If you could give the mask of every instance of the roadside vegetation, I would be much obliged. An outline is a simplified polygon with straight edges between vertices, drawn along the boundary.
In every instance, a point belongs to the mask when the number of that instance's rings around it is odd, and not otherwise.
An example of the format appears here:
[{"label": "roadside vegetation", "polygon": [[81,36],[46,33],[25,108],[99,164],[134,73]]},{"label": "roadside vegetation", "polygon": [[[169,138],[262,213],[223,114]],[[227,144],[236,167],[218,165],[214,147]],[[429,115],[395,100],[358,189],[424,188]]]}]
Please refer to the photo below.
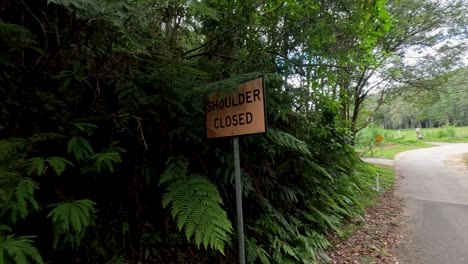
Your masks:
[{"label": "roadside vegetation", "polygon": [[[242,82],[264,76],[266,90],[267,134],[240,137],[246,251],[248,263],[311,263],[331,260],[325,251],[332,246],[326,235],[342,232],[343,224],[362,215],[369,198],[374,196],[374,171],[364,164],[354,150],[356,132],[367,125],[364,102],[374,94],[385,95],[389,88],[396,88],[406,81],[419,82],[406,73],[416,68],[404,63],[405,50],[424,44],[438,55],[418,62],[418,72],[426,79],[433,79],[460,67],[462,45],[443,46],[447,38],[443,29],[450,28],[450,37],[459,38],[466,32],[466,1],[458,0],[442,5],[430,0],[366,1],[163,0],[33,0],[2,0],[0,4],[0,263],[230,263],[238,263],[237,235],[235,231],[236,208],[233,181],[232,143],[230,139],[206,140],[203,97],[210,93],[233,94]],[[370,83],[377,78],[382,82]]]},{"label": "roadside vegetation", "polygon": [[392,167],[377,165],[369,165],[374,172],[379,173],[381,189],[380,193],[375,192],[367,197],[362,197],[363,203],[366,204],[366,213],[360,218],[352,219],[343,229],[342,234],[334,234],[330,237],[334,247],[328,251],[332,259],[331,263],[335,264],[350,263],[378,263],[393,264],[399,262],[396,252],[396,248],[404,242],[403,239],[402,228],[403,224],[402,220],[403,204],[401,199],[394,196],[393,190],[395,178],[395,172]]},{"label": "roadside vegetation", "polygon": [[[468,127],[457,127],[449,126],[438,128],[423,128],[420,130],[423,137],[422,139],[417,139],[415,129],[407,129],[395,130],[378,128],[374,126],[369,126],[358,132],[356,138],[357,138],[356,151],[363,157],[372,157],[393,159],[397,153],[414,149],[428,147],[432,147],[433,145],[426,142],[448,142],[452,143],[461,142],[468,142]],[[380,134],[383,138],[381,142],[377,142],[376,139]]]},{"label": "roadside vegetation", "polygon": [[[390,166],[380,165],[368,164],[369,174],[368,178],[369,178],[368,186],[369,190],[358,197],[363,207],[363,212],[367,211],[370,207],[378,205],[378,203],[382,201],[383,197],[382,194],[393,189],[395,181],[395,172],[394,168]],[[337,243],[345,240],[352,236],[354,232],[363,226],[364,222],[362,218],[358,217],[359,218],[349,219],[350,221],[345,223],[338,233],[332,235],[334,238],[334,242]],[[377,193],[376,186],[376,177],[377,173],[379,176],[379,181],[380,189]]]}]

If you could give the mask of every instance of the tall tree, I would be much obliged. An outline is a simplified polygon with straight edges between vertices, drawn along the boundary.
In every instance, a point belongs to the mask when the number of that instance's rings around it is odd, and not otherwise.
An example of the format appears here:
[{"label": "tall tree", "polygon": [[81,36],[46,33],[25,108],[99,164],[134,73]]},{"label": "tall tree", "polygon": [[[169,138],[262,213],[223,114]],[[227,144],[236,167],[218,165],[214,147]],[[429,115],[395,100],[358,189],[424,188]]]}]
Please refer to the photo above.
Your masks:
[{"label": "tall tree", "polygon": [[[373,47],[373,64],[367,65],[349,64],[339,83],[343,113],[343,118],[349,121],[352,130],[356,131],[366,126],[367,122],[358,124],[360,111],[363,103],[371,93],[381,93],[383,97],[391,88],[406,84],[412,84],[422,80],[433,79],[462,66],[466,48],[466,42],[462,41],[466,36],[466,27],[468,23],[467,13],[463,11],[468,8],[466,1],[444,1],[412,0],[408,1],[389,1],[387,5],[391,18],[391,28],[385,33],[375,32],[379,35],[377,43]],[[418,52],[426,55],[419,59],[411,58]],[[375,112],[384,101],[382,97],[373,112]]]}]

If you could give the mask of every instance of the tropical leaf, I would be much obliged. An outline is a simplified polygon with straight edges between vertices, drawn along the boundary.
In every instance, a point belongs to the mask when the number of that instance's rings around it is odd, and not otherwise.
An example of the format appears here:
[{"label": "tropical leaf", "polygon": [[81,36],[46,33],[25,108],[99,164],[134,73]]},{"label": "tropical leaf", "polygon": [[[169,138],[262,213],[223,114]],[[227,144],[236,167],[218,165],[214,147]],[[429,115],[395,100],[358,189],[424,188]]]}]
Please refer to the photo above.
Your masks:
[{"label": "tropical leaf", "polygon": [[94,131],[97,127],[96,125],[89,123],[72,123],[73,125],[81,131],[89,134],[90,133]]},{"label": "tropical leaf", "polygon": [[93,149],[90,144],[88,140],[82,137],[78,136],[73,136],[70,140],[67,145],[67,150],[69,154],[73,154],[74,155],[76,160],[82,160],[93,154]]},{"label": "tropical leaf", "polygon": [[34,190],[39,189],[39,185],[35,182],[29,179],[24,179],[19,181],[15,189],[12,197],[10,201],[6,205],[6,207],[2,211],[2,215],[9,212],[10,216],[10,220],[14,223],[17,223],[18,218],[25,219],[29,213],[31,207],[35,210],[39,210],[39,205],[34,198]]},{"label": "tropical leaf", "polygon": [[96,214],[95,205],[93,201],[86,199],[78,200],[49,205],[49,207],[54,207],[46,217],[51,219],[54,226],[54,241],[53,246],[56,250],[61,234],[65,236],[64,243],[70,243],[72,247],[79,245],[85,234],[87,228],[94,225],[94,219]]},{"label": "tropical leaf", "polygon": [[26,146],[26,142],[24,139],[14,138],[9,138],[11,139],[0,140],[0,163],[2,163],[6,160],[12,157],[12,154],[17,153],[15,152],[21,149],[22,149]]},{"label": "tropical leaf", "polygon": [[[199,175],[186,176],[186,160],[182,159],[169,165],[161,178],[160,184],[164,182],[168,184],[167,191],[163,197],[162,202],[164,208],[171,206],[171,215],[176,221],[177,226],[179,230],[184,229],[187,240],[191,241],[192,237],[195,244],[199,247],[203,244],[206,249],[210,247],[224,253],[224,245],[232,231],[232,225],[227,217],[227,213],[220,207],[223,203],[217,188],[210,180],[203,176]],[[180,168],[174,164],[182,165]]]},{"label": "tropical leaf", "polygon": [[47,159],[48,164],[54,169],[55,173],[59,176],[62,174],[66,167],[66,165],[72,166],[73,168],[73,163],[66,159],[61,157],[51,157]]},{"label": "tropical leaf", "polygon": [[305,157],[310,158],[312,154],[307,143],[298,139],[292,135],[288,133],[279,130],[273,129],[269,129],[267,136],[270,142],[277,145],[289,150],[294,151],[300,154]]},{"label": "tropical leaf", "polygon": [[115,146],[110,147],[106,152],[101,153],[97,153],[89,157],[90,160],[94,160],[94,162],[98,172],[100,173],[104,170],[107,170],[114,174],[115,169],[113,165],[122,163],[122,159],[120,153],[123,153],[127,151],[121,147]]},{"label": "tropical leaf", "polygon": [[35,157],[28,160],[30,162],[30,166],[28,172],[29,176],[30,175],[34,174],[40,176],[44,174],[45,173],[46,163],[50,165],[50,166],[59,177],[63,173],[66,168],[67,164],[68,165],[73,167],[73,163],[66,159],[61,157],[52,157],[45,159],[41,157]]},{"label": "tropical leaf", "polygon": [[0,263],[30,263],[32,262],[40,264],[44,263],[42,258],[37,248],[32,245],[34,236],[22,236],[16,237],[13,235],[7,235],[5,236],[0,234]]}]

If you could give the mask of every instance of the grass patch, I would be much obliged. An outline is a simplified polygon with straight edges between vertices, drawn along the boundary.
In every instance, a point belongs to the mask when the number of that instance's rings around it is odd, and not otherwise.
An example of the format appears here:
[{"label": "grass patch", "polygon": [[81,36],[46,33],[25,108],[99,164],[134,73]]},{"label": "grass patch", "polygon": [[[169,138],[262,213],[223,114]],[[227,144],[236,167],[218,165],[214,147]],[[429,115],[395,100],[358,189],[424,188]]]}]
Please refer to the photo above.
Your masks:
[{"label": "grass patch", "polygon": [[[358,199],[361,203],[364,209],[367,207],[375,205],[380,199],[382,194],[387,191],[393,188],[395,181],[395,171],[394,167],[390,166],[383,165],[367,164],[368,170],[367,177],[369,178],[366,180],[369,184],[367,187],[368,190],[364,191],[361,196],[358,196]],[[376,187],[376,174],[379,174],[380,192],[376,192],[374,188]]]},{"label": "grass patch", "polygon": [[[446,126],[448,127],[434,128],[421,128],[421,132],[423,136],[423,141],[446,142],[451,143],[464,142],[468,142],[468,127],[458,127]],[[382,133],[384,137],[391,141],[401,138],[406,139],[416,139],[416,134],[415,129],[403,129],[398,132],[398,130],[394,130],[382,129]]]},{"label": "grass patch", "polygon": [[375,170],[375,172],[379,174],[380,183],[381,187],[384,191],[391,189],[394,185],[395,181],[395,172],[394,167],[390,166],[380,165],[368,165]]},{"label": "grass patch", "polygon": [[393,159],[398,153],[415,149],[433,147],[433,145],[428,143],[422,142],[423,141],[413,139],[407,140],[403,138],[398,138],[400,139],[393,140],[389,142],[382,142],[377,144],[373,144],[371,150],[371,147],[362,148],[357,150],[360,156],[365,157],[385,158],[389,159]]},{"label": "grass patch", "polygon": [[[468,127],[454,127],[450,126],[439,128],[422,128],[421,132],[423,136],[422,140],[417,139],[415,129],[393,130],[379,128],[375,126],[369,126],[359,132],[356,136],[356,152],[363,157],[372,157],[393,159],[397,153],[420,148],[431,147],[432,145],[425,142],[448,142],[452,143],[463,142],[468,142]],[[378,136],[382,136],[383,140],[377,143],[376,140]]]},{"label": "grass patch", "polygon": [[[391,189],[394,185],[395,181],[395,172],[394,167],[390,166],[383,165],[379,165],[367,163],[366,166],[367,166],[366,177],[366,181],[368,185],[366,187],[357,198],[361,204],[363,209],[374,205],[380,201],[381,194],[385,193],[386,191]],[[376,184],[376,174],[379,174],[380,193],[375,190]]]},{"label": "grass patch", "polygon": [[427,143],[421,142],[420,142],[416,144],[393,144],[383,145],[382,147],[378,147],[376,148],[374,153],[374,157],[378,158],[382,158],[393,159],[398,153],[415,149],[431,147],[433,147],[433,145]]},{"label": "grass patch", "polygon": [[[394,167],[390,166],[370,164],[368,164],[370,175],[368,176],[372,179],[369,181],[371,184],[371,188],[376,188],[376,182],[375,178],[377,173],[379,175],[380,193],[382,193],[390,189],[394,186],[395,180],[395,172]],[[364,197],[360,197],[363,203],[364,207],[371,206],[378,202],[380,197],[378,192],[373,191],[372,195]]]}]

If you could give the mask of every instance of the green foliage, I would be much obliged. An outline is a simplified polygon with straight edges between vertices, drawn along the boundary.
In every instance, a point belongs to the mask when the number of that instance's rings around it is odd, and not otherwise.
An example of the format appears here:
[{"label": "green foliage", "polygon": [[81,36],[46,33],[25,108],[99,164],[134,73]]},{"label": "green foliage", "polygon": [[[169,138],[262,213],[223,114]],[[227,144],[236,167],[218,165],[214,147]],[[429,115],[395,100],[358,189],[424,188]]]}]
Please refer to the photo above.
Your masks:
[{"label": "green foliage", "polygon": [[21,179],[17,184],[14,190],[8,195],[5,203],[3,203],[1,214],[0,217],[8,213],[9,213],[10,220],[14,223],[18,222],[18,218],[23,219],[27,217],[30,212],[31,207],[35,210],[39,210],[39,205],[34,197],[34,191],[40,188],[37,183],[29,179]]},{"label": "green foliage", "polygon": [[88,123],[78,122],[77,123],[73,123],[73,125],[81,131],[89,134],[93,132],[97,127],[96,125]]},{"label": "green foliage", "polygon": [[51,207],[55,207],[48,213],[47,217],[51,219],[54,226],[54,241],[53,246],[55,250],[58,246],[58,243],[61,236],[64,236],[62,243],[69,244],[73,247],[78,246],[85,235],[87,228],[94,225],[94,219],[96,216],[95,204],[92,200],[84,199],[82,200],[78,200],[49,205]]},{"label": "green foliage", "polygon": [[[434,128],[444,126],[464,126],[468,125],[468,68],[465,67],[434,78],[427,77],[396,89],[392,93],[393,95],[391,99],[386,101],[375,115],[375,121],[379,123],[386,128],[390,128],[394,129],[399,128],[405,129],[417,127],[424,128]],[[373,98],[371,97],[367,105],[373,105]],[[447,135],[440,135],[441,139]]]},{"label": "green foliage", "polygon": [[269,140],[275,144],[288,150],[294,151],[295,152],[305,157],[311,157],[311,153],[309,149],[309,145],[307,143],[300,140],[288,133],[281,131],[276,130],[274,129],[270,129],[268,135],[267,135]]},{"label": "green foliage", "polygon": [[4,162],[9,158],[16,153],[16,151],[24,148],[26,143],[24,139],[18,139],[13,138],[5,140],[0,140],[0,163]]},{"label": "green foliage", "polygon": [[272,263],[269,261],[271,257],[265,249],[257,244],[257,240],[254,238],[246,238],[245,242],[246,254],[246,259],[247,263],[254,263],[258,260],[263,264],[267,264]]},{"label": "green foliage", "polygon": [[55,173],[59,176],[65,171],[67,165],[73,167],[73,163],[66,159],[61,157],[51,157],[46,159],[39,157],[35,157],[30,159],[29,158],[30,166],[28,175],[29,174],[36,174],[37,176],[41,176],[46,173],[45,172],[46,168],[46,163],[53,169]]},{"label": "green foliage", "polygon": [[32,245],[34,236],[23,236],[5,235],[0,232],[0,263],[31,263],[31,262],[40,264],[44,263],[44,262],[37,248]]},{"label": "green foliage", "polygon": [[[383,75],[379,68],[397,63],[389,60],[405,41],[406,29],[417,28],[430,18],[410,25],[408,17],[429,18],[424,12],[406,13],[414,10],[403,1],[286,1],[118,1],[78,0],[20,1],[8,0],[0,9],[0,126],[0,144],[0,195],[1,221],[10,225],[16,234],[32,234],[44,227],[43,219],[51,219],[55,232],[36,232],[42,244],[54,244],[55,252],[45,249],[47,261],[65,264],[76,259],[91,263],[136,262],[151,263],[224,263],[236,254],[235,242],[230,244],[234,206],[231,145],[227,139],[206,140],[203,112],[203,96],[214,92],[224,96],[236,92],[242,82],[261,76],[265,81],[268,134],[240,138],[245,221],[249,261],[267,263],[296,263],[326,260],[324,250],[329,244],[324,235],[340,230],[342,222],[362,212],[358,197],[366,196],[370,185],[365,171],[349,144],[355,115],[359,115],[360,103],[371,93],[366,86],[373,73]],[[191,169],[201,174],[188,174],[188,161],[180,158],[164,161],[177,156],[188,157]],[[21,201],[17,201],[16,190],[25,189]],[[38,210],[48,204],[55,205],[51,210]],[[399,77],[402,71],[394,70],[391,78]],[[162,199],[165,208],[152,203]],[[24,180],[35,182],[33,186],[25,185]],[[215,250],[195,250],[203,247]]]},{"label": "green foliage", "polygon": [[86,158],[90,155],[93,154],[93,149],[90,144],[88,140],[82,137],[78,136],[73,136],[70,140],[67,145],[67,150],[69,154],[73,154],[76,160],[82,160]]},{"label": "green foliage", "polygon": [[112,173],[115,171],[114,164],[119,164],[123,161],[122,160],[120,153],[123,153],[127,151],[121,147],[113,146],[106,151],[108,152],[98,153],[90,156],[89,159],[94,161],[96,167],[98,172],[100,173],[105,169],[106,169]]},{"label": "green foliage", "polygon": [[[7,23],[0,19],[0,65],[6,65],[10,64],[9,56],[8,52],[12,52],[16,50],[20,50],[24,48],[32,48],[34,41],[34,37],[32,33],[27,29],[17,24]],[[0,124],[0,129],[2,126]]]},{"label": "green foliage", "polygon": [[[262,217],[257,222],[255,229],[259,235],[265,235],[270,242],[269,246],[272,253],[270,260],[275,263],[316,263],[327,260],[324,250],[331,245],[326,238],[313,230],[309,230],[310,228],[306,223],[297,218],[290,216],[285,216],[277,211],[273,211],[273,213]],[[261,249],[259,252],[265,256]],[[270,263],[262,261],[259,255],[259,259],[264,263]]]},{"label": "green foliage", "polygon": [[162,205],[165,208],[171,205],[171,214],[176,223],[179,230],[184,229],[187,240],[189,240],[193,237],[195,244],[199,247],[202,243],[206,250],[209,246],[210,247],[224,253],[224,247],[230,233],[232,233],[232,226],[225,211],[220,207],[223,203],[222,199],[216,186],[207,178],[203,176],[194,174],[187,176],[187,161],[182,160],[169,163],[160,180],[160,184],[163,183],[168,184],[167,191],[162,200]]}]

